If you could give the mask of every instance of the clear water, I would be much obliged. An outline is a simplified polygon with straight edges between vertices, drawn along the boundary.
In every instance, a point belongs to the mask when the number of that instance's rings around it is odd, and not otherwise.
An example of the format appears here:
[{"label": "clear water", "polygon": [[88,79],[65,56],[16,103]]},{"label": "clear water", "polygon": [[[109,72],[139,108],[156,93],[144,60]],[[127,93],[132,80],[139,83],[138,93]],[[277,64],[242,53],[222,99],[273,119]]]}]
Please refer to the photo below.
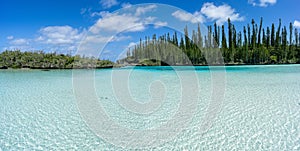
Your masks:
[{"label": "clear water", "polygon": [[[212,92],[211,77],[211,72],[223,72],[216,69],[219,67],[214,67],[216,71],[211,71],[206,67],[196,67],[196,74],[199,80],[199,98],[197,111],[186,129],[178,134],[175,138],[161,145],[145,150],[300,150],[300,65],[285,65],[283,66],[238,66],[226,67],[226,79],[225,96],[221,110],[217,115],[212,126],[207,132],[203,133],[198,130],[207,111]],[[85,123],[81,117],[77,106],[72,83],[72,70],[55,70],[51,71],[27,70],[1,70],[0,75],[0,150],[128,150],[133,149],[119,147],[98,137]],[[111,83],[111,70],[95,70],[95,89],[101,103],[109,117],[121,126],[137,130],[155,128],[167,122],[176,112],[180,103],[180,84],[177,76],[171,67],[138,67],[140,68],[113,69],[117,70],[132,70],[129,80],[130,92],[135,101],[146,103],[150,99],[149,86],[154,81],[159,80],[164,83],[166,97],[162,104],[154,113],[147,115],[135,114],[121,107],[115,99]],[[190,67],[176,67],[176,69],[187,73],[195,71]],[[82,73],[91,71],[82,69]]]}]

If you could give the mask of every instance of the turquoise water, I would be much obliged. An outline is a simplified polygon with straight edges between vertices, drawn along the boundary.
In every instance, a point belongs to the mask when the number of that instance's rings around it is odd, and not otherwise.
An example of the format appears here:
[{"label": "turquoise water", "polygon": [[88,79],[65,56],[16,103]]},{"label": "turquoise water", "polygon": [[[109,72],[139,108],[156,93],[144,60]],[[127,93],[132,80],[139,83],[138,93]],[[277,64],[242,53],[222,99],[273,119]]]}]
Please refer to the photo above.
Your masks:
[{"label": "turquoise water", "polygon": [[[120,126],[133,130],[141,130],[154,129],[168,122],[178,111],[181,101],[182,84],[176,71],[189,75],[195,73],[199,81],[191,81],[199,84],[197,108],[187,127],[166,142],[158,145],[146,148],[146,150],[300,150],[300,65],[287,65],[277,66],[236,66],[226,67],[226,72],[220,67],[213,67],[211,72],[208,67],[140,67],[132,68],[96,70],[77,70],[76,74],[94,73],[94,87],[100,103],[110,119]],[[0,70],[0,150],[125,150],[136,149],[132,147],[116,146],[112,142],[97,136],[81,116],[77,104],[74,88],[74,74],[72,70],[54,70],[50,71],[30,70]],[[157,89],[164,91],[164,97],[159,107],[151,114],[141,114],[129,111],[118,103],[111,83],[113,71],[131,71],[128,81],[129,89],[132,99],[140,103],[148,103],[151,97],[151,84],[156,81],[163,83],[163,86],[157,85]],[[225,76],[224,98],[221,102],[220,109],[213,120],[211,128],[204,132],[199,130],[206,116],[211,114],[208,109],[211,102],[213,87],[213,74],[223,72]]]}]

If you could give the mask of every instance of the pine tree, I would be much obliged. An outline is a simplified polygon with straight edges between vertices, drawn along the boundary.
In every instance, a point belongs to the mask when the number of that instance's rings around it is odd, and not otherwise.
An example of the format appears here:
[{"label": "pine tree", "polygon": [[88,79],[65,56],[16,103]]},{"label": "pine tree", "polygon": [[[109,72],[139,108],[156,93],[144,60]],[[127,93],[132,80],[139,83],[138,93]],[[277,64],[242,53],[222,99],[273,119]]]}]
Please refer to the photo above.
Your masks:
[{"label": "pine tree", "polygon": [[255,22],[253,18],[251,24],[252,22],[252,43],[251,41],[252,45],[252,49],[253,51],[256,47],[255,43],[256,45],[256,35]]},{"label": "pine tree", "polygon": [[277,61],[281,62],[282,58],[283,58],[283,54],[281,50],[280,49],[280,43],[281,39],[280,35],[281,31],[280,33],[281,29],[281,19],[279,19],[279,25],[276,33],[275,42],[275,49],[277,57]]},{"label": "pine tree", "polygon": [[214,31],[215,35],[214,36],[215,48],[218,47],[220,42],[219,41],[219,25],[218,27],[216,23],[214,23]]},{"label": "pine tree", "polygon": [[232,40],[232,49],[230,57],[230,60],[234,62],[234,57],[236,52],[237,42],[237,33],[234,25],[232,25],[232,35],[233,33]]},{"label": "pine tree", "polygon": [[266,57],[268,53],[268,50],[266,49],[267,43],[267,38],[264,27],[263,30],[262,43],[261,50],[262,56],[261,57],[261,61],[259,61],[264,63],[267,59],[268,60]]},{"label": "pine tree", "polygon": [[242,49],[243,49],[242,38],[242,34],[240,31],[237,35],[237,40],[236,53],[234,55],[234,62],[240,62],[242,58],[242,52],[243,54]]},{"label": "pine tree", "polygon": [[270,42],[271,38],[269,37],[271,37],[270,33],[271,35],[269,27],[267,27],[267,31],[266,35],[267,33],[266,37],[267,35],[266,40],[266,46],[268,50],[270,47]]},{"label": "pine tree", "polygon": [[228,41],[229,47],[226,57],[227,55],[227,59],[229,63],[230,61],[233,48],[233,42],[232,38],[233,38],[232,30],[232,26],[230,18],[228,18]]},{"label": "pine tree", "polygon": [[293,36],[292,38],[293,34],[293,25],[291,22],[289,28],[290,32],[289,37],[290,35],[289,40],[289,51],[291,54],[292,50],[292,44],[293,44],[292,40]]},{"label": "pine tree", "polygon": [[222,52],[225,62],[227,62],[227,42],[225,32],[224,25],[222,25]]},{"label": "pine tree", "polygon": [[212,33],[212,27],[210,26],[206,27],[208,28],[207,39],[207,47],[210,48],[212,47],[212,35],[211,37]]},{"label": "pine tree", "polygon": [[298,32],[297,28],[295,28],[295,42],[296,48],[299,44],[299,41]]},{"label": "pine tree", "polygon": [[181,36],[180,40],[180,44],[179,45],[180,49],[184,50],[185,48],[183,37]]},{"label": "pine tree", "polygon": [[167,36],[167,42],[170,43],[171,43],[170,33],[168,31]]},{"label": "pine tree", "polygon": [[247,28],[248,26],[248,45],[250,48],[251,44],[251,35],[250,37],[251,33],[250,25],[248,24]]},{"label": "pine tree", "polygon": [[244,28],[244,49],[243,53],[244,51],[243,55],[243,59],[247,64],[248,62],[248,43],[249,45],[248,40],[250,39],[247,39],[247,31],[245,25]]},{"label": "pine tree", "polygon": [[287,43],[287,31],[285,25],[282,31],[282,35],[281,33],[282,37],[282,47],[281,50],[282,48],[284,55],[283,53],[285,63],[287,60],[287,49],[286,51]]},{"label": "pine tree", "polygon": [[200,24],[198,24],[198,30],[197,28],[198,32],[197,31],[198,35],[198,39],[197,37],[198,41],[197,44],[198,42],[198,46],[201,50],[203,47],[203,40],[201,32]]},{"label": "pine tree", "polygon": [[175,31],[173,38],[173,44],[177,46],[178,46],[178,41],[177,32]]},{"label": "pine tree", "polygon": [[[190,54],[191,46],[191,42],[189,36],[188,29],[187,25],[184,30],[185,43],[185,47],[184,51],[187,57],[189,57],[191,53]],[[189,58],[184,57],[184,63],[186,63]]]},{"label": "pine tree", "polygon": [[186,26],[184,30],[185,41],[185,45],[186,49],[189,49],[190,47],[190,41],[188,31],[188,27]]},{"label": "pine tree", "polygon": [[252,32],[251,45],[252,43],[251,48],[252,55],[251,53],[250,57],[251,55],[251,62],[252,64],[256,63],[256,31],[257,31],[255,26],[255,22],[253,18],[251,23],[252,25]]},{"label": "pine tree", "polygon": [[262,28],[263,18],[261,17],[259,29],[258,36],[258,47],[260,47],[261,41],[261,32]]},{"label": "pine tree", "polygon": [[262,45],[265,46],[267,45],[267,38],[265,33],[265,29],[261,30],[263,31],[262,40]]},{"label": "pine tree", "polygon": [[202,60],[203,43],[203,40],[201,32],[200,24],[198,24],[197,31],[197,40],[196,44],[197,42],[197,47],[196,51],[197,53],[196,52],[197,56],[197,63],[200,63]]},{"label": "pine tree", "polygon": [[271,46],[274,47],[275,45],[275,26],[273,22],[271,30]]}]

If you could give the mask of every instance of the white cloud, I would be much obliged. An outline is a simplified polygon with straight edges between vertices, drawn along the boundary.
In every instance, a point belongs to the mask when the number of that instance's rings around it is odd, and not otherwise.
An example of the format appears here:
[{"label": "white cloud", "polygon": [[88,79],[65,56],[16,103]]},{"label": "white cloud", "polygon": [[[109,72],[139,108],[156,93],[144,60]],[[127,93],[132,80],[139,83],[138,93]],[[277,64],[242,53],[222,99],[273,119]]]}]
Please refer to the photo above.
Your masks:
[{"label": "white cloud", "polygon": [[98,35],[89,35],[84,39],[83,43],[84,41],[84,45],[86,43],[105,43],[110,41],[114,38],[110,36],[111,37],[107,36],[106,38],[106,36]]},{"label": "white cloud", "polygon": [[[31,40],[30,39],[20,38],[16,39],[12,38],[14,39],[7,39],[9,40],[8,44],[10,45],[5,47],[4,46],[3,50],[23,50],[21,51],[28,50],[33,50],[33,49],[30,44],[31,42]],[[14,36],[9,36],[9,38],[11,38]]]},{"label": "white cloud", "polygon": [[110,56],[114,54],[114,51],[105,49],[105,51],[104,49],[101,53],[101,55],[109,56],[108,55]]},{"label": "white cloud", "polygon": [[155,5],[149,5],[152,6],[142,10],[140,9],[138,12],[138,9],[142,7],[137,8],[136,13],[134,14],[126,13],[128,14],[109,13],[111,12],[103,11],[96,14],[102,17],[90,28],[90,31],[94,34],[106,33],[113,32],[117,33],[122,32],[133,32],[142,31],[146,29],[147,24],[153,23],[154,25],[161,26],[165,26],[168,24],[165,22],[157,21],[157,18],[152,16],[144,17],[138,16],[140,15],[147,12],[148,10],[149,12],[151,7],[152,9],[156,7]]},{"label": "white cloud", "polygon": [[166,22],[159,21],[154,23],[154,28],[158,28],[163,27],[168,25],[168,23]]},{"label": "white cloud", "polygon": [[276,4],[277,0],[260,0],[260,6],[267,6],[268,4],[272,5]]},{"label": "white cloud", "polygon": [[232,21],[242,21],[245,19],[238,13],[236,13],[235,9],[234,9],[230,6],[226,4],[220,5],[221,6],[216,6],[212,3],[204,3],[200,11],[197,11],[192,14],[184,11],[178,10],[171,14],[173,16],[181,21],[189,22],[194,23],[204,23],[206,20],[206,18],[212,21],[217,21],[215,22],[219,25],[227,21],[229,17],[231,20]]},{"label": "white cloud", "polygon": [[10,44],[15,45],[28,45],[29,43],[30,42],[26,39],[22,38],[18,39],[17,39],[10,41]]},{"label": "white cloud", "polygon": [[60,44],[64,45],[65,44],[74,44],[79,42],[83,36],[84,34],[84,32],[79,32],[79,30],[77,29],[75,29],[69,26],[47,26],[49,27],[41,28],[39,32],[41,34],[37,39],[36,37],[36,41],[48,44],[56,44],[54,45]]},{"label": "white cloud", "polygon": [[103,6],[101,7],[108,9],[106,8],[110,8],[114,6],[119,4],[120,3],[116,0],[100,0],[100,2],[99,3]]},{"label": "white cloud", "polygon": [[132,4],[128,3],[123,3],[122,6],[122,8],[127,9],[127,8],[131,8],[132,6]]},{"label": "white cloud", "polygon": [[205,18],[203,16],[200,12],[196,12],[193,14],[179,10],[175,11],[173,14],[172,12],[172,16],[173,16],[181,21],[189,22],[194,23],[198,23],[198,22],[202,23],[205,22]]},{"label": "white cloud", "polygon": [[89,43],[101,43],[116,42],[127,40],[133,38],[130,36],[110,36],[94,35],[89,35],[82,41],[84,44]]},{"label": "white cloud", "polygon": [[[89,28],[89,32],[85,38],[81,41],[79,49],[79,53],[94,55],[98,55],[98,49],[106,46],[107,43],[112,42],[125,41],[133,37],[127,36],[120,36],[120,33],[136,32],[140,32],[145,30],[149,24],[153,24],[156,29],[162,26],[166,26],[168,22],[164,21],[158,20],[158,18],[152,16],[151,13],[156,10],[157,6],[152,4],[148,6],[144,6],[134,7],[129,4],[123,4],[123,8],[131,8],[125,13],[117,12],[113,13],[106,11],[96,12],[91,16],[100,16],[100,18],[96,21],[94,25]],[[118,36],[111,36],[116,35]]]},{"label": "white cloud", "polygon": [[294,27],[299,28],[300,28],[300,21],[295,20],[293,24]]},{"label": "white cloud", "polygon": [[92,17],[99,16],[102,17],[106,17],[104,16],[111,14],[107,11],[103,11],[99,12],[94,12],[89,15]]},{"label": "white cloud", "polygon": [[103,18],[99,19],[93,27],[91,27],[90,31],[94,34],[96,34],[102,31],[115,32],[121,32],[126,30],[129,31],[141,31],[145,30],[145,23],[146,25],[149,21],[149,18],[140,18],[136,16],[129,14],[120,14],[114,13],[116,14],[106,14]]},{"label": "white cloud", "polygon": [[132,37],[130,36],[115,36],[110,40],[111,42],[115,41],[115,42],[127,40],[132,39]]},{"label": "white cloud", "polygon": [[8,35],[7,40],[11,40],[14,39],[14,36],[9,36]]},{"label": "white cloud", "polygon": [[146,13],[147,12],[153,11],[153,10],[157,8],[157,6],[153,4],[154,5],[150,5],[143,7],[138,7],[136,10],[136,14],[134,15],[138,16]]},{"label": "white cloud", "polygon": [[42,28],[38,31],[37,32],[36,37],[24,38],[19,38],[17,39],[12,36],[7,37],[9,46],[4,47],[11,50],[15,49],[19,49],[23,51],[39,50],[43,50],[49,52],[54,52],[61,51],[61,53],[66,53],[71,50],[76,50],[80,43],[82,39],[86,34],[86,30],[81,30],[74,28],[70,26],[50,26]]},{"label": "white cloud", "polygon": [[259,2],[256,2],[256,0],[248,0],[248,3],[253,5],[254,6],[266,7],[270,5],[273,5],[277,3],[277,0],[259,0]]},{"label": "white cloud", "polygon": [[204,3],[201,9],[201,13],[203,14],[209,19],[213,21],[216,21],[217,24],[222,24],[228,20],[229,17],[231,20],[232,21],[243,21],[244,19],[244,17],[241,17],[240,14],[235,12],[235,9],[231,8],[232,7],[226,4],[220,5],[221,6],[216,6],[212,3]]}]

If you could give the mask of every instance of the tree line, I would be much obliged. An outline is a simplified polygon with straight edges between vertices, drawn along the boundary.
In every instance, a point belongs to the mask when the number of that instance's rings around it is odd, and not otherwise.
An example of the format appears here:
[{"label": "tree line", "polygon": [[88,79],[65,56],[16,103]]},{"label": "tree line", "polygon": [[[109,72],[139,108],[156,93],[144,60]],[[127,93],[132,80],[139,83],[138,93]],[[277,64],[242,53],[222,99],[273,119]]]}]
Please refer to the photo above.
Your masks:
[{"label": "tree line", "polygon": [[144,40],[140,39],[140,43],[127,51],[127,58],[117,61],[121,63],[128,61],[136,63],[149,59],[155,62],[155,65],[160,65],[164,62],[170,65],[184,65],[191,64],[196,65],[219,64],[223,63],[228,64],[279,64],[300,63],[300,35],[297,28],[294,28],[291,22],[288,27],[282,26],[280,18],[277,27],[272,23],[271,27],[263,27],[263,18],[261,18],[258,25],[253,18],[251,23],[243,27],[242,31],[237,31],[235,25],[228,19],[226,30],[224,23],[221,27],[215,23],[213,25],[207,26],[207,33],[205,34],[201,33],[200,24],[197,29],[192,30],[191,37],[187,25],[184,29],[184,33],[179,37],[176,31],[171,35],[167,33],[158,37],[155,33],[152,37],[146,36]]},{"label": "tree line", "polygon": [[7,50],[1,53],[0,54],[0,68],[2,69],[13,68],[21,68],[42,69],[64,69],[85,68],[102,68],[111,67],[115,64],[113,62],[106,60],[101,60],[96,58],[90,57],[79,56],[79,55],[74,56],[62,54],[50,53],[46,53],[42,51],[28,52],[21,52],[20,50],[16,50],[12,51]]}]

